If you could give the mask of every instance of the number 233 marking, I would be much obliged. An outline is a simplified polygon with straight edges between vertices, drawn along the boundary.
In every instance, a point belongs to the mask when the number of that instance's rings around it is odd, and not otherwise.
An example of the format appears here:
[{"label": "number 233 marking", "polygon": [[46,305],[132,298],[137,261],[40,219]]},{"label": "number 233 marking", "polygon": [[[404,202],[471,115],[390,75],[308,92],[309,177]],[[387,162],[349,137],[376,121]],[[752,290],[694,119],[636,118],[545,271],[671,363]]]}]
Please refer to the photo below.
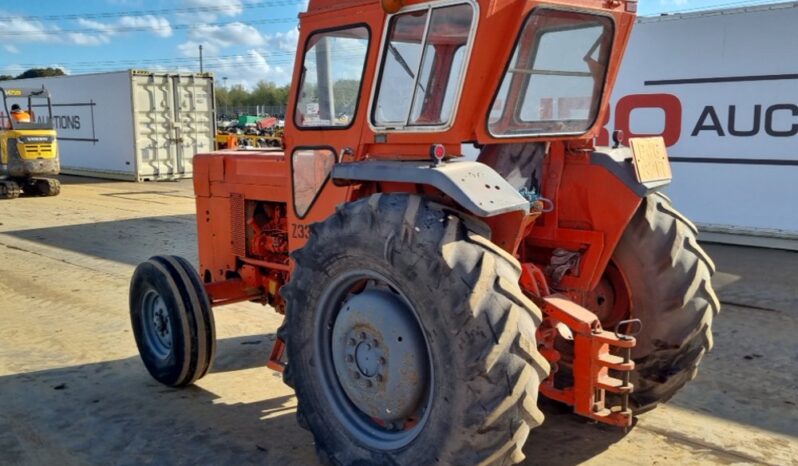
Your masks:
[{"label": "number 233 marking", "polygon": [[306,239],[310,238],[310,226],[303,224],[292,224],[292,238],[299,239]]}]

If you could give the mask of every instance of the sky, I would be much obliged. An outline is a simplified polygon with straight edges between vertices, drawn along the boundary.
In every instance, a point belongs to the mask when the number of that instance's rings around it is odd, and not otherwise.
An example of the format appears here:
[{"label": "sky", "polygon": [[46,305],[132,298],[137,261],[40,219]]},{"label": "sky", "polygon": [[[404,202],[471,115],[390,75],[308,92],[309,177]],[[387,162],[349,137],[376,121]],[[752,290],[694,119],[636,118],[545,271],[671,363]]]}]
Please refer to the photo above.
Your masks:
[{"label": "sky", "polygon": [[[290,81],[298,35],[297,14],[306,8],[307,0],[84,0],[80,1],[48,0],[28,0],[0,1],[0,74],[16,75],[32,67],[62,67],[69,75],[134,68],[161,71],[166,70],[199,71],[198,46],[203,45],[205,70],[214,72],[218,85],[229,86],[240,84],[249,89],[262,80],[284,85]],[[716,6],[730,7],[777,2],[772,0],[640,0],[639,15],[655,15],[667,12],[690,11]]]}]

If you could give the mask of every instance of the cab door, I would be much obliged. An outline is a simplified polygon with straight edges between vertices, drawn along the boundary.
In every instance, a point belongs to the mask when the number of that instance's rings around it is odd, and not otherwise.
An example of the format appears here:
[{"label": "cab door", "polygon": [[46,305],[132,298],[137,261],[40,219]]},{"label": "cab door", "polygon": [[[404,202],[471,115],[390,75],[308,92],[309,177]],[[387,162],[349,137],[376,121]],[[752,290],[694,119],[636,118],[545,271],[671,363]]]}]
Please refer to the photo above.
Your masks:
[{"label": "cab door", "polygon": [[[365,23],[355,23],[326,28],[320,20],[318,27],[311,27],[315,23],[309,18],[303,18],[298,59],[286,123],[286,158],[291,167],[292,185],[292,197],[289,208],[289,248],[293,250],[301,247],[307,242],[310,233],[309,224],[323,220],[333,213],[336,206],[346,201],[348,188],[335,186],[329,179],[334,165],[344,159],[354,158],[360,151],[359,145],[367,111],[368,87],[366,81],[367,69],[374,66],[368,62],[374,59],[372,51],[374,39],[371,27]],[[334,20],[341,24],[340,13]]]}]

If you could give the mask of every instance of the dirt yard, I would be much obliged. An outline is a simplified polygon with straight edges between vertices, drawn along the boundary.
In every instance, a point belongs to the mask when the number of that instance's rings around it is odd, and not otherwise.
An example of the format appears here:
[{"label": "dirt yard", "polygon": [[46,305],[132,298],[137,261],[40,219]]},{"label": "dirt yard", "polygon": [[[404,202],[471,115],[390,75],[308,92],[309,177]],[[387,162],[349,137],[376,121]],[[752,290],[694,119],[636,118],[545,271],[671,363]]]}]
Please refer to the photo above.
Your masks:
[{"label": "dirt yard", "polygon": [[[62,196],[55,198],[27,198],[0,202],[0,464],[276,464],[316,465],[312,436],[296,424],[294,395],[265,364],[280,317],[259,305],[235,305],[217,310],[218,355],[210,374],[192,388],[174,391],[153,382],[138,358],[128,319],[128,285],[134,266],[154,254],[179,254],[196,263],[194,216],[190,182],[147,184],[104,182],[82,178],[66,178]],[[544,402],[545,424],[533,432],[525,449],[528,464],[567,465],[638,465],[743,464],[798,465],[798,253],[714,245],[706,245],[719,266],[715,284],[724,305],[715,325],[715,349],[705,360],[698,378],[670,403],[642,416],[630,432],[587,423],[556,404]]]}]

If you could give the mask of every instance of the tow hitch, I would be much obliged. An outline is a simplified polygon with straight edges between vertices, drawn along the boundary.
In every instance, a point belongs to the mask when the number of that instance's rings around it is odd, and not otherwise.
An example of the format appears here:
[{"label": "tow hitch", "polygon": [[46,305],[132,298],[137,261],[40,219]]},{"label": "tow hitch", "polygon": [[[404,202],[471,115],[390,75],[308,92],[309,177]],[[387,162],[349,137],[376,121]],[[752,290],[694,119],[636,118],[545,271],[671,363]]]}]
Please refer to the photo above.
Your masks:
[{"label": "tow hitch", "polygon": [[[544,320],[538,331],[538,340],[541,354],[550,362],[552,369],[549,377],[542,382],[540,392],[549,398],[573,406],[575,413],[603,423],[623,427],[632,426],[633,414],[629,406],[629,397],[635,388],[630,381],[630,374],[635,366],[630,354],[636,343],[635,335],[639,333],[642,324],[639,319],[626,320],[619,323],[614,332],[604,330],[595,314],[571,300],[564,295],[556,294],[549,295],[547,287],[541,285],[539,269],[529,264],[524,264],[521,282],[527,290],[531,288],[542,294],[532,297],[544,313]],[[559,338],[573,341],[572,369],[573,379],[564,386],[561,380],[554,383],[564,357],[554,344]],[[608,405],[607,392],[620,397],[620,405]],[[622,328],[630,328],[627,334],[621,333]]]}]

